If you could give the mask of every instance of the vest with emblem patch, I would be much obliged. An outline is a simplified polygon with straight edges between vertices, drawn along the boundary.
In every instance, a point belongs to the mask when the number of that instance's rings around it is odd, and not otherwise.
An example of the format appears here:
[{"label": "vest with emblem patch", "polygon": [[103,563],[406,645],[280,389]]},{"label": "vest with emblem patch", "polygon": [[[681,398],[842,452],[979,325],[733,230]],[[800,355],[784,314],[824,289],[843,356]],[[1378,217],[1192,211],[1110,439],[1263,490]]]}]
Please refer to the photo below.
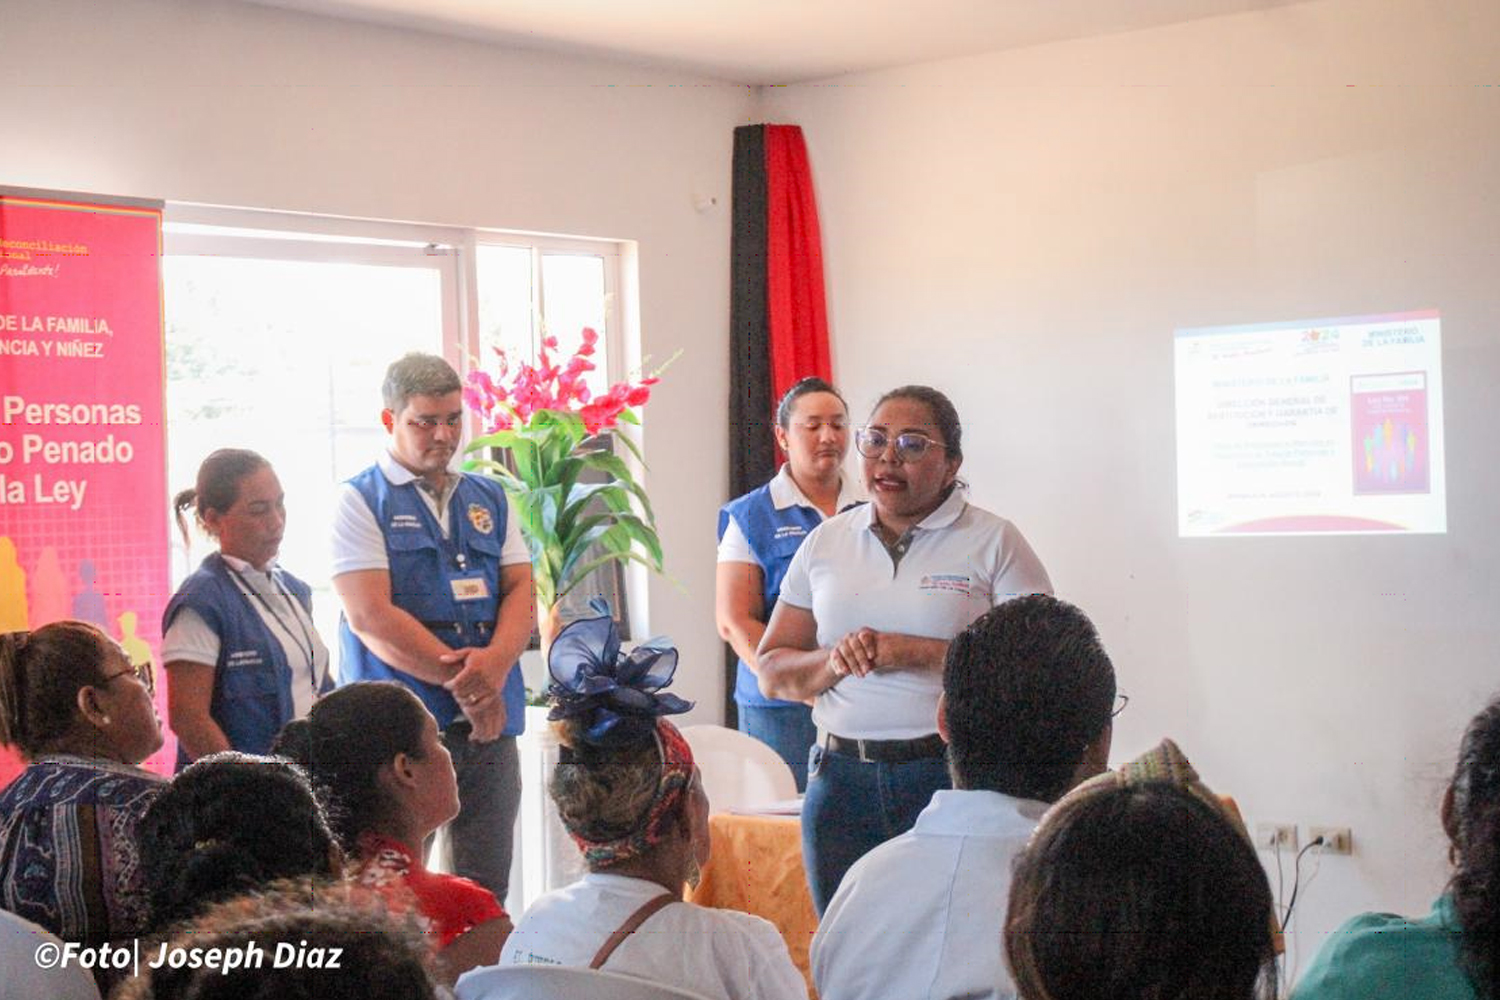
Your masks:
[{"label": "vest with emblem patch", "polygon": [[[818,511],[796,504],[780,509],[776,508],[768,483],[722,506],[719,514],[718,537],[721,541],[731,518],[740,529],[762,569],[763,577],[763,618],[768,622],[779,597],[780,585],[796,552],[806,536],[824,520]],[[766,707],[787,707],[803,703],[768,698],[760,691],[756,676],[741,658],[738,669],[734,696],[737,704]]]},{"label": "vest with emblem patch", "polygon": [[[463,473],[448,500],[449,537],[445,539],[431,509],[419,494],[416,482],[392,485],[377,464],[348,480],[368,505],[383,536],[389,562],[392,604],[409,613],[449,648],[488,646],[499,609],[501,558],[509,507],[502,487],[479,476]],[[340,633],[343,681],[396,680],[411,689],[434,715],[441,730],[459,716],[458,702],[443,686],[419,679],[384,662],[363,644],[341,616]],[[516,736],[524,730],[525,689],[521,671],[518,665],[509,672],[503,692],[507,714],[503,735]],[[482,596],[459,600],[465,589],[478,591],[482,583]]]}]

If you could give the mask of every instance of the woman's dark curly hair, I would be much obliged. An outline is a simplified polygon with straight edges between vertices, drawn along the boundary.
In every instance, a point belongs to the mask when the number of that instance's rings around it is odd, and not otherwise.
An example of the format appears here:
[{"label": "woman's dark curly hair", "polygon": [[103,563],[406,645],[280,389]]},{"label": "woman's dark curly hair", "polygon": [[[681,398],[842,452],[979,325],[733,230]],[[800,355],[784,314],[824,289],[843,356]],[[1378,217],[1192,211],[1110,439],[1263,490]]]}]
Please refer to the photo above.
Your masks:
[{"label": "woman's dark curly hair", "polygon": [[209,904],[259,889],[276,880],[306,876],[336,876],[334,839],[306,776],[297,765],[281,759],[226,752],[203,757],[181,772],[154,800],[143,817],[138,833],[144,880],[149,887],[153,928],[158,930],[194,915]]},{"label": "woman's dark curly hair", "polygon": [[421,758],[423,726],[429,714],[420,700],[399,682],[357,682],[342,687],[317,700],[306,719],[288,722],[274,742],[272,752],[296,762],[305,770],[323,800],[329,822],[347,853],[354,853],[359,834],[379,828],[388,819],[394,806],[379,780],[381,769],[401,754]]},{"label": "woman's dark curly hair", "polygon": [[[412,1000],[436,1000],[431,957],[424,936],[416,925],[391,914],[369,897],[359,897],[346,885],[322,885],[295,880],[276,884],[271,889],[217,903],[167,937],[173,949],[221,950],[244,953],[252,944],[263,951],[263,963],[222,970],[215,966],[142,968],[140,977],[127,978],[112,996],[117,1000]],[[302,963],[275,961],[288,952],[308,959]]]},{"label": "woman's dark curly hair", "polygon": [[1479,997],[1500,998],[1500,699],[1493,700],[1470,722],[1463,736],[1443,818],[1453,847],[1455,871],[1448,887],[1463,931],[1460,943],[1461,960]]},{"label": "woman's dark curly hair", "polygon": [[1004,949],[1022,1000],[1187,1000],[1251,1000],[1276,996],[1272,895],[1251,843],[1218,811],[1185,789],[1163,781],[1105,788],[1064,798],[1046,818],[1016,863],[1004,933]]}]

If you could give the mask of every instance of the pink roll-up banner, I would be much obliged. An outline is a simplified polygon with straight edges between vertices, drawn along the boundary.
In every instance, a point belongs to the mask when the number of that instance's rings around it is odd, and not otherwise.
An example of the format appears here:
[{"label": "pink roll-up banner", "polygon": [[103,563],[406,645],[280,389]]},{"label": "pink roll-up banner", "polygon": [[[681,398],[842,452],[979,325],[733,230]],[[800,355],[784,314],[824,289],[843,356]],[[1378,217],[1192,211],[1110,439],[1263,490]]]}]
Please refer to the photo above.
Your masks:
[{"label": "pink roll-up banner", "polygon": [[[167,523],[160,205],[0,191],[0,632],[35,628],[68,617],[94,623],[120,642],[133,663],[158,659],[161,612],[170,593]],[[0,787],[9,782],[23,765],[13,751],[0,749]],[[169,744],[148,765],[169,772],[175,748]],[[158,688],[158,711],[164,715],[164,689]]]}]

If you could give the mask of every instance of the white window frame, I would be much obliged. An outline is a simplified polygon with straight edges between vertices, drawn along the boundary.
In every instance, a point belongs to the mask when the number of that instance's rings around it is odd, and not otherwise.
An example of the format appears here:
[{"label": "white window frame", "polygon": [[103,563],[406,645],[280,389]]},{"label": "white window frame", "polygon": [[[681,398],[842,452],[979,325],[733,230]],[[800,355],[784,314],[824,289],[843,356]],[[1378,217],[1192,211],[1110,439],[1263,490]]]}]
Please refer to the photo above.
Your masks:
[{"label": "white window frame", "polygon": [[[618,241],[559,237],[506,231],[481,229],[472,231],[465,245],[465,279],[470,287],[477,288],[477,249],[481,246],[498,246],[531,250],[533,299],[531,306],[533,320],[531,361],[540,347],[535,317],[545,316],[545,288],[542,276],[542,257],[548,253],[576,254],[602,257],[604,262],[605,328],[602,335],[605,346],[607,379],[611,385],[624,379],[629,371],[620,292],[624,269],[625,245]],[[478,357],[481,350],[478,314],[478,296],[468,296],[468,306],[474,311],[468,318],[470,337],[468,348],[472,356]]]}]

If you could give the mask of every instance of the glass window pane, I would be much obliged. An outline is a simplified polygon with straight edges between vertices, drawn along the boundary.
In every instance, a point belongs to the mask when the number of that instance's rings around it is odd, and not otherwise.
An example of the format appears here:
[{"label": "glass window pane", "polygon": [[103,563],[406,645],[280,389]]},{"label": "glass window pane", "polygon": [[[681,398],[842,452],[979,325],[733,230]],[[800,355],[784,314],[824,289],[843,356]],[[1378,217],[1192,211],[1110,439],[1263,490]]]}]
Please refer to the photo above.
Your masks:
[{"label": "glass window pane", "polygon": [[[442,353],[441,280],[435,269],[203,256],[166,256],[164,262],[168,381],[166,395],[169,482],[173,492],[193,485],[198,464],[215,448],[245,447],[263,454],[275,469],[287,496],[288,519],[279,562],[315,587],[315,612],[324,641],[335,642],[338,604],[330,589],[329,526],[339,483],[372,462],[384,444],[380,387],[386,365],[409,350]],[[174,577],[177,581],[212,549],[212,542],[198,535],[189,558],[174,530]]]},{"label": "glass window pane", "polygon": [[609,384],[606,345],[604,341],[606,313],[604,257],[597,255],[547,252],[542,255],[542,280],[545,327],[548,333],[558,339],[560,357],[570,357],[580,345],[582,329],[589,326],[601,334],[596,353],[592,359],[597,368],[588,374],[587,384],[596,395],[607,389]]},{"label": "glass window pane", "polygon": [[529,361],[534,359],[537,344],[533,319],[536,313],[534,304],[532,250],[528,247],[479,245],[476,255],[481,356],[477,365],[488,371],[495,371],[495,359],[491,349],[500,348],[512,357]]}]

